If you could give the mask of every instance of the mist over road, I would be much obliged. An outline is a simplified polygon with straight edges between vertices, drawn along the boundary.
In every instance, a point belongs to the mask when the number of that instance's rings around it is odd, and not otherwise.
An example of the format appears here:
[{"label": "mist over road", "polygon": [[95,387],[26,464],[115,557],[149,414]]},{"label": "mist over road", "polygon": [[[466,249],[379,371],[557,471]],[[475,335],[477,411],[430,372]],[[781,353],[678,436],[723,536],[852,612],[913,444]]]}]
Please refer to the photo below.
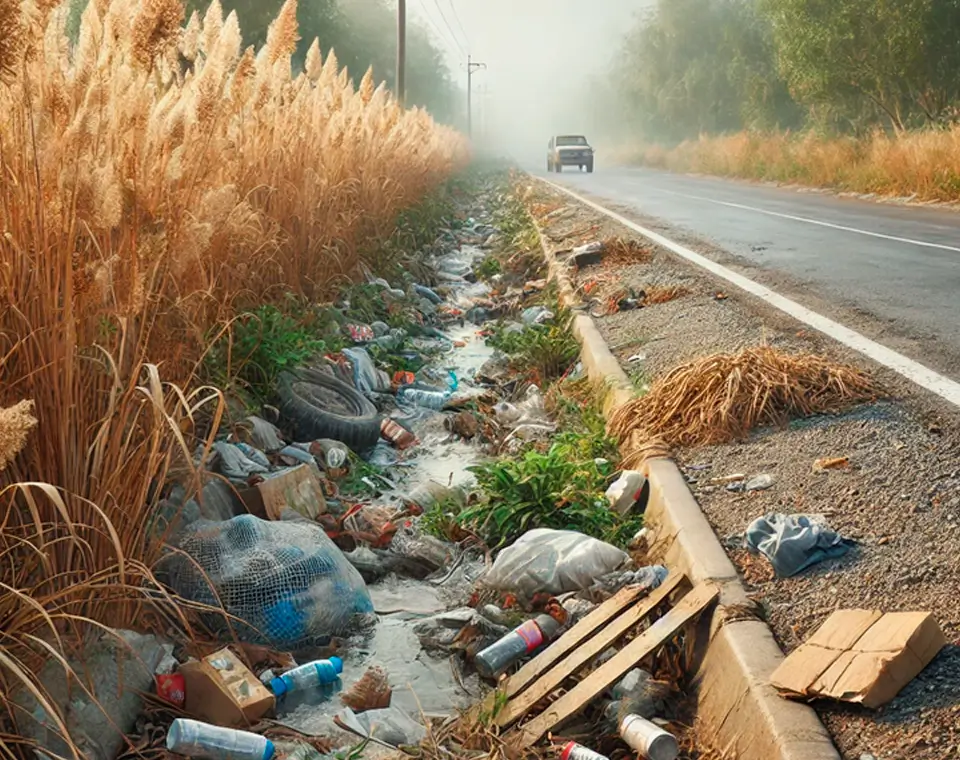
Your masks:
[{"label": "mist over road", "polygon": [[[676,233],[689,235],[735,256],[741,263],[788,277],[799,300],[805,291],[826,303],[872,317],[889,327],[891,333],[923,342],[925,357],[910,351],[916,360],[925,360],[960,378],[960,283],[960,214],[953,211],[882,204],[798,190],[642,169],[598,167],[596,173],[588,174],[569,169],[559,175],[533,169],[532,174],[558,183],[622,214],[631,212],[667,223]],[[939,347],[951,358],[929,355]],[[885,343],[883,334],[874,337]]]}]

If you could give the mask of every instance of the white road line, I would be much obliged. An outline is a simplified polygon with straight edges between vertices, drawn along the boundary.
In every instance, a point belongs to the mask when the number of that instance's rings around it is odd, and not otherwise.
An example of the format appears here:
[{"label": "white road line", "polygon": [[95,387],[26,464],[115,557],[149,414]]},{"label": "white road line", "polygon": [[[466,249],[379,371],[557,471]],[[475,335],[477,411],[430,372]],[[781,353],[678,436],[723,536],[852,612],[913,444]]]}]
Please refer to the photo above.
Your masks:
[{"label": "white road line", "polygon": [[765,209],[737,203],[717,200],[707,197],[673,191],[660,188],[654,188],[659,192],[690,199],[738,209],[745,210],[785,219],[886,240],[930,248],[951,251],[960,253],[960,247],[888,235],[858,228],[835,224],[815,219],[776,212]]},{"label": "white road line", "polygon": [[815,312],[724,266],[575,193],[567,188],[547,180],[542,180],[547,184],[614,220],[756,297],[824,334],[903,376],[960,408],[960,384],[917,362],[872,340],[837,322]]}]

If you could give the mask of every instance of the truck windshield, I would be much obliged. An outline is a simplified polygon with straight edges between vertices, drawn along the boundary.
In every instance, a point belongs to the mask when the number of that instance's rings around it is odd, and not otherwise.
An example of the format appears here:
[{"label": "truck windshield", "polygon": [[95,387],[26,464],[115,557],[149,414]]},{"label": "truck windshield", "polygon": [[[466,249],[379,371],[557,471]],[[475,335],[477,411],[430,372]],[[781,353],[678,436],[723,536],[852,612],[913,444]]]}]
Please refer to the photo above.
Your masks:
[{"label": "truck windshield", "polygon": [[559,146],[586,146],[587,144],[586,138],[582,136],[558,136],[555,143]]}]

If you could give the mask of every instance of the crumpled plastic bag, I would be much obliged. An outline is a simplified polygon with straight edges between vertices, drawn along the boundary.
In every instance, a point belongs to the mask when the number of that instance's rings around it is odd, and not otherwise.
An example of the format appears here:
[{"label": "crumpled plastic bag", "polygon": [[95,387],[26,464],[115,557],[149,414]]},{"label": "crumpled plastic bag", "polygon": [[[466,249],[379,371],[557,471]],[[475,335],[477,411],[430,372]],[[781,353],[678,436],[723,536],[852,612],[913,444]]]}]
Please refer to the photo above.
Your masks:
[{"label": "crumpled plastic bag", "polygon": [[540,592],[555,594],[588,589],[600,577],[618,570],[629,561],[629,556],[615,546],[578,532],[552,529],[534,529],[524,534],[512,545],[502,550],[484,580],[486,584],[498,589],[516,591],[529,597]]},{"label": "crumpled plastic bag", "polygon": [[383,392],[390,389],[390,377],[384,372],[376,368],[372,359],[364,348],[354,347],[356,348],[345,348],[341,351],[351,362],[353,370],[353,382],[357,389],[364,393]]},{"label": "crumpled plastic bag", "polygon": [[771,513],[754,521],[746,530],[745,544],[752,552],[764,554],[771,563],[779,577],[790,577],[821,561],[842,556],[848,552],[854,542],[842,537],[828,525],[822,516],[815,515]]}]

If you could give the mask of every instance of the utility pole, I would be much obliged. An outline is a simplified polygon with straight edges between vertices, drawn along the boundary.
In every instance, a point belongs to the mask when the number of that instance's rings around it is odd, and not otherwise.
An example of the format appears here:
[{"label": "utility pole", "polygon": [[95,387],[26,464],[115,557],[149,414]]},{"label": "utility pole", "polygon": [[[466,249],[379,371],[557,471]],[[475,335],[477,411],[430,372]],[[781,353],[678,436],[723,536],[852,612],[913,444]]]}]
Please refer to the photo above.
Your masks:
[{"label": "utility pole", "polygon": [[472,136],[472,78],[474,70],[487,69],[486,63],[474,62],[468,54],[467,74],[468,82],[467,90],[468,130],[468,136]]},{"label": "utility pole", "polygon": [[405,86],[406,78],[405,74],[406,62],[406,0],[398,0],[397,47],[396,82],[396,95],[399,103],[402,107],[405,102]]}]

